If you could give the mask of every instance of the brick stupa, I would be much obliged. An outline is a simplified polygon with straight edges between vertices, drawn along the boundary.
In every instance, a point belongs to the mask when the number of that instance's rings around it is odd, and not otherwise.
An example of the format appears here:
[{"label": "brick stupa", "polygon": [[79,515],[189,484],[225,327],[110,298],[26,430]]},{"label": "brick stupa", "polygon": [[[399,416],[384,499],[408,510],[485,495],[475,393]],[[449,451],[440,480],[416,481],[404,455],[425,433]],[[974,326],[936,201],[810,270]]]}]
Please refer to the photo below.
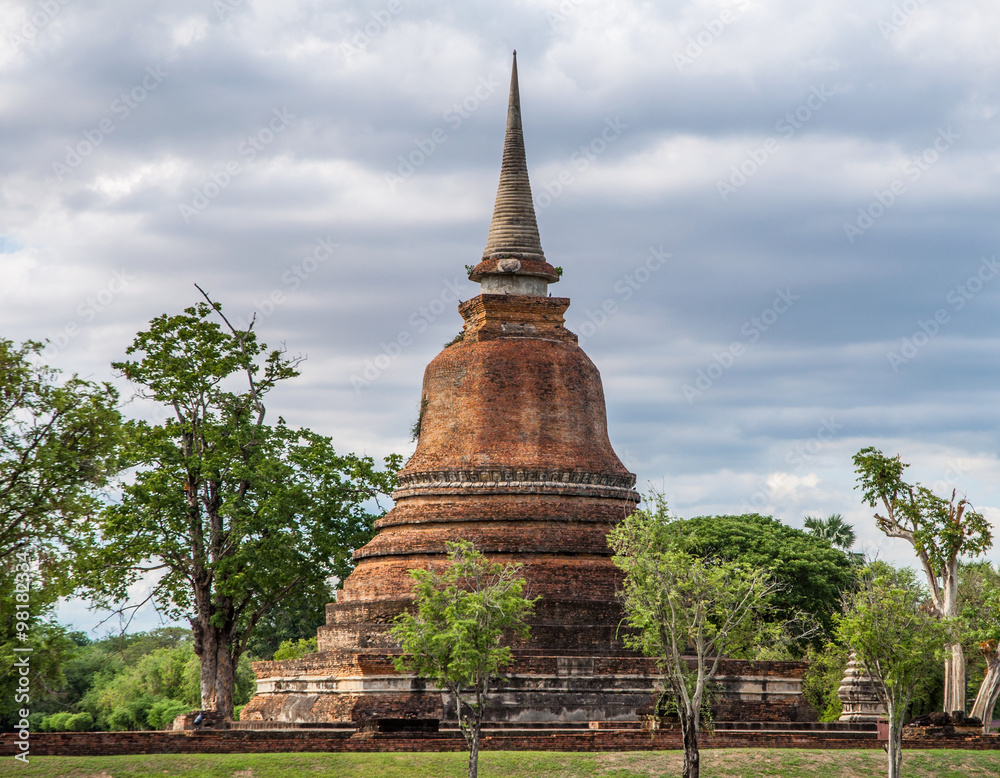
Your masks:
[{"label": "brick stupa", "polygon": [[[361,723],[374,720],[454,719],[452,702],[419,679],[395,673],[391,660],[399,648],[386,634],[394,617],[412,605],[410,570],[444,565],[447,540],[467,539],[494,561],[523,563],[529,594],[538,596],[530,640],[515,647],[515,662],[486,716],[491,722],[635,720],[652,705],[653,674],[650,662],[625,650],[617,633],[622,614],[615,594],[619,580],[605,534],[636,507],[635,476],[624,467],[609,442],[601,374],[563,324],[570,299],[549,296],[548,285],[560,280],[556,269],[546,261],[539,238],[526,166],[515,58],[513,66],[500,181],[486,248],[469,279],[482,285],[480,295],[458,306],[465,323],[463,335],[431,361],[424,374],[416,451],[399,474],[394,508],[377,522],[375,538],[354,554],[358,564],[327,611],[327,623],[318,630],[318,652],[299,660],[256,663],[258,693],[240,714],[243,720]],[[782,692],[764,668],[746,688],[746,673],[735,679],[758,699],[761,686]]]}]

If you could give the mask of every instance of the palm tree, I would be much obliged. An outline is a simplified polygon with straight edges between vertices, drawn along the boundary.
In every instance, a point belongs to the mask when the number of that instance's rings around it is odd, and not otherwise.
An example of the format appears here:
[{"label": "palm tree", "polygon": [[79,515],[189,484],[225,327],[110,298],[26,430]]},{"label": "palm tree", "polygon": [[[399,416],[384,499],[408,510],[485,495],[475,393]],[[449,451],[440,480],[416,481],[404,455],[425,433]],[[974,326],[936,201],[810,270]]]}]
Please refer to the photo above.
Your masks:
[{"label": "palm tree", "polygon": [[824,519],[820,519],[809,516],[804,517],[804,526],[814,535],[829,540],[832,545],[847,553],[857,538],[852,526],[846,523],[841,514],[835,513]]}]

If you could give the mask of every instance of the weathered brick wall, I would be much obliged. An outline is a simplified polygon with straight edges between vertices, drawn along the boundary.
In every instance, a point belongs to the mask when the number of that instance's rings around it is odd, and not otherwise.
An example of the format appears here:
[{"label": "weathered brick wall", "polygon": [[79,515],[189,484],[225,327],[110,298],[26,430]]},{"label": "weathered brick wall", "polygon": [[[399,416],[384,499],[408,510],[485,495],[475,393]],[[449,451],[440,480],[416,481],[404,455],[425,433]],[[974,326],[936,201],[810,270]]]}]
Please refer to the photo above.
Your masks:
[{"label": "weathered brick wall", "polygon": [[[55,755],[76,756],[127,754],[190,753],[366,752],[427,752],[464,750],[464,740],[456,733],[418,735],[392,734],[353,735],[349,732],[305,730],[262,731],[231,730],[189,732],[33,733],[29,739],[31,756]],[[633,751],[678,749],[682,746],[679,731],[638,732],[597,730],[589,732],[543,732],[484,736],[482,750],[533,751]],[[700,743],[703,748],[744,748],[872,749],[883,747],[870,733],[725,733],[720,731],[713,735],[702,733]],[[991,735],[903,743],[905,749],[941,748],[979,750],[1000,750],[1000,737]],[[11,756],[17,752],[15,733],[2,733],[0,737],[0,756]]]}]

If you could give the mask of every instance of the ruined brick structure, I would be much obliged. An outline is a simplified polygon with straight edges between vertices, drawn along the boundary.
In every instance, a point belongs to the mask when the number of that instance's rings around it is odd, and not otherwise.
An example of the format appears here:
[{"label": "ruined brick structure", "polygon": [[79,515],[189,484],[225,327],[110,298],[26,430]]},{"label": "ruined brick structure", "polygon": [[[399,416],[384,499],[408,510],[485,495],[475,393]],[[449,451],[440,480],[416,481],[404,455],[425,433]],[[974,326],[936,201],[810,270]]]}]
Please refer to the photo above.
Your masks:
[{"label": "ruined brick structure", "polygon": [[[299,660],[257,663],[258,693],[242,712],[242,720],[329,721],[452,717],[448,700],[416,679],[394,673],[391,660],[398,647],[386,634],[393,618],[412,604],[410,570],[443,565],[446,540],[467,539],[493,560],[521,562],[530,595],[538,595],[530,641],[515,648],[516,661],[487,718],[496,721],[634,720],[652,706],[652,664],[624,649],[617,632],[622,614],[615,595],[618,578],[605,537],[610,528],[636,508],[635,476],[622,465],[609,442],[601,375],[563,323],[570,300],[547,294],[560,275],[544,256],[534,214],[524,150],[515,59],[500,181],[486,248],[469,279],[480,284],[482,294],[458,306],[465,323],[461,337],[430,362],[423,379],[417,449],[399,475],[394,508],[377,523],[375,539],[356,552],[357,566],[327,611],[327,623],[318,632],[319,652]],[[753,668],[732,662],[720,682],[731,693],[722,707],[730,718],[739,718],[739,704],[773,703],[759,717],[781,719],[802,717],[798,705],[802,668],[769,663]]]}]

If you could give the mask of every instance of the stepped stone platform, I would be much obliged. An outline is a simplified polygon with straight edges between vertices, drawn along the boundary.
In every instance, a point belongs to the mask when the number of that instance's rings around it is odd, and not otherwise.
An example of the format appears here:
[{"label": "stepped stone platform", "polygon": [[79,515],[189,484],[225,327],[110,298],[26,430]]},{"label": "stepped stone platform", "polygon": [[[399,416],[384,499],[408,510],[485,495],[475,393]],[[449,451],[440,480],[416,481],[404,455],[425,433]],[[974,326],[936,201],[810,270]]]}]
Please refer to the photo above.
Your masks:
[{"label": "stepped stone platform", "polygon": [[[455,722],[454,703],[447,693],[409,675],[396,673],[391,662],[394,651],[353,654],[347,664],[344,653],[330,652],[310,655],[302,659],[254,664],[258,679],[257,697],[243,710],[242,717],[251,721],[350,721],[359,726],[373,719],[429,719],[445,722]],[[578,722],[636,723],[653,713],[655,668],[651,660],[633,655],[548,655],[529,650],[515,651],[515,665],[491,697],[486,716],[488,725],[548,724]],[[807,663],[724,661],[714,685],[713,714],[717,722],[743,720],[786,722],[815,720],[815,712],[801,699],[801,680]]]}]

